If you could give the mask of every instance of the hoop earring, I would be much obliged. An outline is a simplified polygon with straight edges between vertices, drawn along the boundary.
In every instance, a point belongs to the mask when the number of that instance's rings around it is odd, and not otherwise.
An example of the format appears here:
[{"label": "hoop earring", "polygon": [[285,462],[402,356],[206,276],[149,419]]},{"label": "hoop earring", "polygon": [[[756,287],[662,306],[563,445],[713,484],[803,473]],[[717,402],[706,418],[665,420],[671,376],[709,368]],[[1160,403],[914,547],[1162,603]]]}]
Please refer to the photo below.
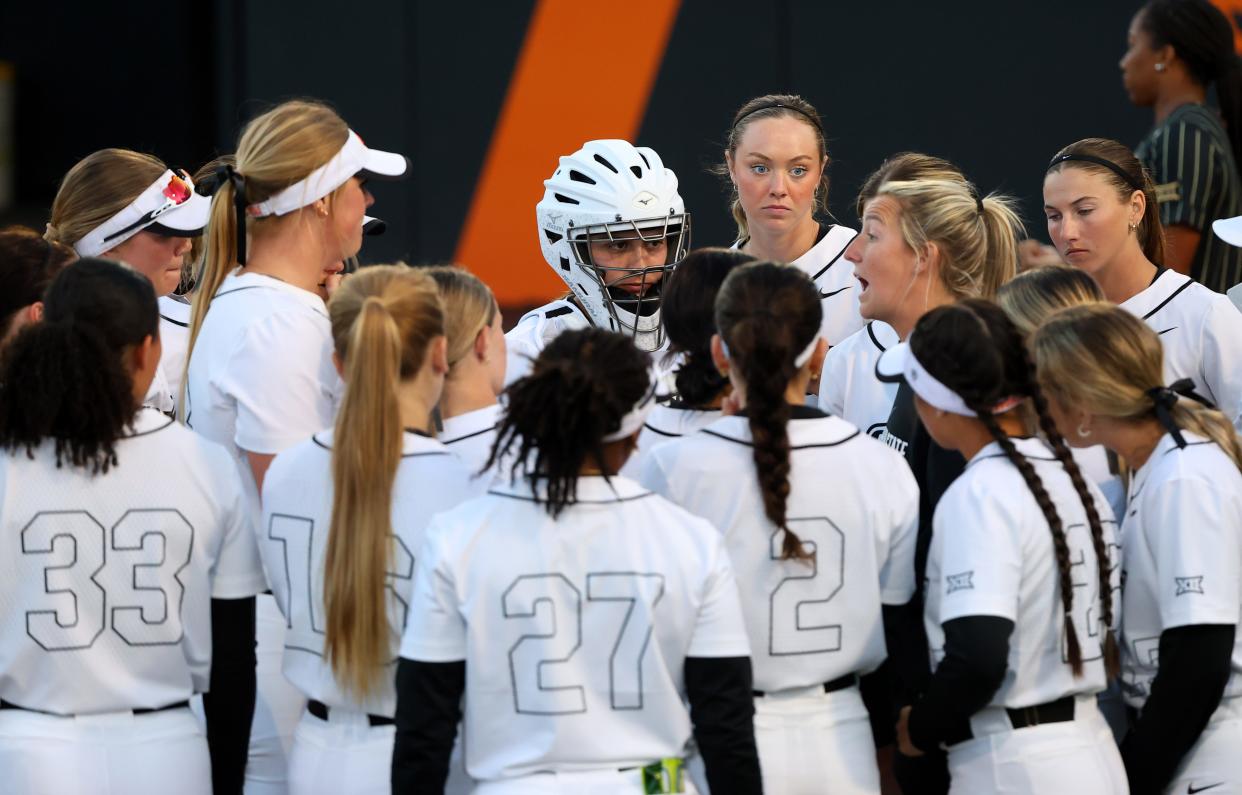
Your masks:
[{"label": "hoop earring", "polygon": [[1085,423],[1079,425],[1077,429],[1077,433],[1080,438],[1089,438],[1092,432],[1089,428],[1085,428]]}]

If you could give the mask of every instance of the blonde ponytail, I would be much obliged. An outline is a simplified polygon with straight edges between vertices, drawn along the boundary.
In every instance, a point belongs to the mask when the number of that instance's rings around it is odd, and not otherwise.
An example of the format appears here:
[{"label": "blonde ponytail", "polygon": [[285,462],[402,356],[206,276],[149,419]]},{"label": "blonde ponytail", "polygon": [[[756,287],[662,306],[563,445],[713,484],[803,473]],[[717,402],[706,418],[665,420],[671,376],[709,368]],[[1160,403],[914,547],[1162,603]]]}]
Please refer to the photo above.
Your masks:
[{"label": "blonde ponytail", "polygon": [[393,655],[392,644],[399,629],[388,625],[386,579],[392,556],[392,503],[395,478],[401,458],[403,434],[397,391],[401,381],[418,376],[432,342],[444,332],[443,312],[434,281],[425,274],[402,265],[371,266],[343,281],[328,305],[336,352],[345,365],[346,391],[336,421],[332,452],[334,497],[324,566],[325,654],[342,688],[364,698],[374,690]]},{"label": "blonde ponytail", "polygon": [[1172,416],[1175,425],[1199,436],[1210,440],[1226,453],[1237,467],[1242,471],[1242,451],[1236,430],[1233,425],[1225,415],[1216,409],[1212,409],[1188,399],[1183,398],[1173,407]]}]

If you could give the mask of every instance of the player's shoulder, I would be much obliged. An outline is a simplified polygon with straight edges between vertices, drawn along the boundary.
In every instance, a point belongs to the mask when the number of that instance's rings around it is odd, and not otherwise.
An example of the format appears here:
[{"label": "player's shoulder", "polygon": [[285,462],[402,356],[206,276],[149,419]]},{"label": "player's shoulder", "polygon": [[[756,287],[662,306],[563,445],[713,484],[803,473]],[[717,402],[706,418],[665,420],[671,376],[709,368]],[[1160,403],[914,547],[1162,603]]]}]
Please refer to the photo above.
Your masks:
[{"label": "player's shoulder", "polygon": [[[825,368],[831,366],[835,368],[863,366],[874,361],[888,349],[898,344],[900,340],[892,327],[882,321],[872,320],[830,349],[825,358]],[[870,367],[874,371],[874,363]]]},{"label": "player's shoulder", "polygon": [[287,448],[276,455],[265,474],[264,481],[264,491],[290,481],[300,482],[309,477],[311,470],[325,469],[330,464],[332,429],[326,429]]},{"label": "player's shoulder", "polygon": [[589,325],[589,320],[579,307],[568,299],[558,299],[525,313],[505,336],[508,344],[531,345],[539,349],[549,340],[564,330],[575,328],[583,328]]},{"label": "player's shoulder", "polygon": [[1187,445],[1180,447],[1170,434],[1166,434],[1158,443],[1151,456],[1149,473],[1140,473],[1142,481],[1135,490],[1150,495],[1163,487],[1182,488],[1188,485],[1208,488],[1213,491],[1230,492],[1242,497],[1242,474],[1227,453],[1212,441],[1184,429],[1181,434]]},{"label": "player's shoulder", "polygon": [[839,281],[852,287],[853,265],[843,257],[845,250],[858,233],[852,228],[837,223],[821,227],[821,234],[813,246],[805,253],[792,263],[807,274],[818,283],[835,273],[838,268],[842,272]]},{"label": "player's shoulder", "polygon": [[192,308],[190,302],[181,296],[171,294],[158,297],[157,301],[159,314],[162,321],[177,327],[189,329]]}]

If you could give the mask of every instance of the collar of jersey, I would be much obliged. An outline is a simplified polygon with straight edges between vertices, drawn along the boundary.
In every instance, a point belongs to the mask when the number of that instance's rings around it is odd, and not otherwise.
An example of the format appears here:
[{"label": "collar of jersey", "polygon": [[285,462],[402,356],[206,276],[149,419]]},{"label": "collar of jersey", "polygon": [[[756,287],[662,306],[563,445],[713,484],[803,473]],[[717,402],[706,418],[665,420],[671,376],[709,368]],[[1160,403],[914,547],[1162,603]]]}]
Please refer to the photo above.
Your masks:
[{"label": "collar of jersey", "polygon": [[188,326],[191,319],[191,304],[182,297],[169,294],[159,298],[157,302],[160,315],[167,320],[179,325]]},{"label": "collar of jersey", "polygon": [[[1028,459],[1052,461],[1057,461],[1055,455],[1045,442],[1036,437],[1013,437],[1012,441],[1019,454]],[[968,467],[984,459],[997,458],[1007,458],[998,442],[993,441],[977,452],[967,463]]]},{"label": "collar of jersey", "polygon": [[1172,270],[1166,270],[1157,277],[1154,283],[1124,302],[1120,306],[1139,318],[1145,319],[1164,303],[1178,290],[1190,281],[1190,277]]},{"label": "collar of jersey", "polygon": [[443,421],[443,429],[439,435],[440,440],[447,444],[494,428],[499,423],[502,411],[499,403],[456,416]]},{"label": "collar of jersey", "polygon": [[156,409],[143,406],[135,415],[131,429],[123,434],[123,438],[139,436],[161,430],[173,424],[174,420]]},{"label": "collar of jersey", "polygon": [[[1156,470],[1162,466],[1176,465],[1176,458],[1169,455],[1180,450],[1171,434],[1165,433],[1159,441],[1151,454],[1141,467],[1135,471],[1131,480],[1130,499],[1137,497],[1148,480]],[[1182,434],[1186,441],[1189,449],[1199,443],[1211,442],[1187,430],[1183,429]]]},{"label": "collar of jersey", "polygon": [[328,316],[325,304],[318,294],[295,286],[276,278],[258,273],[239,273],[235,271],[227,276],[217,292],[218,296],[230,290],[238,290],[244,288],[254,288],[272,290],[288,295],[324,316]]},{"label": "collar of jersey", "polygon": [[[792,418],[788,427],[791,449],[838,444],[858,435],[859,431],[856,427],[841,419],[813,409],[806,411],[807,407],[793,407]],[[710,435],[725,440],[748,446],[752,444],[748,417],[733,415],[720,418],[702,430]]]},{"label": "collar of jersey", "polygon": [[[402,457],[421,455],[437,454],[450,455],[449,451],[439,440],[409,431],[403,431]],[[327,429],[313,435],[312,439],[315,444],[326,450],[331,451],[334,438],[334,429]]]},{"label": "collar of jersey", "polygon": [[[598,475],[578,477],[576,503],[581,504],[586,503],[593,504],[612,503],[649,496],[652,493],[633,480],[620,475],[614,475],[608,478]],[[528,479],[511,483],[500,481],[492,487],[491,492],[522,498],[542,501],[547,492],[541,484],[537,494]]]}]

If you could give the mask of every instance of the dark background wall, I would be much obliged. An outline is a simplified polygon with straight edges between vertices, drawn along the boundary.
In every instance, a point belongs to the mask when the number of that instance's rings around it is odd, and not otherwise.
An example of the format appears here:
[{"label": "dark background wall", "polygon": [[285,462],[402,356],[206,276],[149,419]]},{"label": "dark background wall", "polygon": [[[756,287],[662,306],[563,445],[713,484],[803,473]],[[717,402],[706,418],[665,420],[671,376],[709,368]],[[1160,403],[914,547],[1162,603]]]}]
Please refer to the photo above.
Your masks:
[{"label": "dark background wall", "polygon": [[[381,0],[273,2],[234,0],[158,3],[12,2],[0,9],[0,59],[15,64],[17,85],[16,160],[18,206],[6,215],[42,226],[60,177],[78,158],[103,145],[143,149],[192,170],[218,152],[231,151],[240,125],[274,101],[293,96],[315,96],[333,103],[371,145],[405,152],[416,164],[411,181],[377,186],[375,213],[389,221],[388,235],[368,241],[362,259],[427,261],[452,259],[536,0],[465,2]],[[908,148],[955,160],[984,189],[1018,194],[1033,231],[1043,235],[1038,196],[1044,164],[1059,147],[1084,136],[1108,136],[1135,144],[1150,124],[1149,112],[1129,106],[1117,69],[1130,17],[1138,4],[1129,0],[929,3],[917,0],[859,3],[777,0],[762,4],[729,0],[682,0],[636,137],[678,172],[699,245],[729,243],[733,236],[722,187],[705,169],[720,157],[720,142],[735,108],[752,95],[778,91],[800,92],[821,109],[831,141],[834,216],[842,223],[856,224],[852,204],[857,185],[886,155]],[[543,274],[533,223],[533,204],[542,191],[537,185],[515,186],[511,212],[528,217],[530,234],[505,242],[505,262],[466,263],[484,276],[500,267]],[[546,118],[550,136],[576,103],[608,103],[610,85],[591,81],[591,59],[564,63],[565,82],[545,87],[557,109]],[[598,43],[596,58],[626,58],[627,42],[609,35],[608,16],[626,11],[601,4],[597,20],[579,33]]]}]

